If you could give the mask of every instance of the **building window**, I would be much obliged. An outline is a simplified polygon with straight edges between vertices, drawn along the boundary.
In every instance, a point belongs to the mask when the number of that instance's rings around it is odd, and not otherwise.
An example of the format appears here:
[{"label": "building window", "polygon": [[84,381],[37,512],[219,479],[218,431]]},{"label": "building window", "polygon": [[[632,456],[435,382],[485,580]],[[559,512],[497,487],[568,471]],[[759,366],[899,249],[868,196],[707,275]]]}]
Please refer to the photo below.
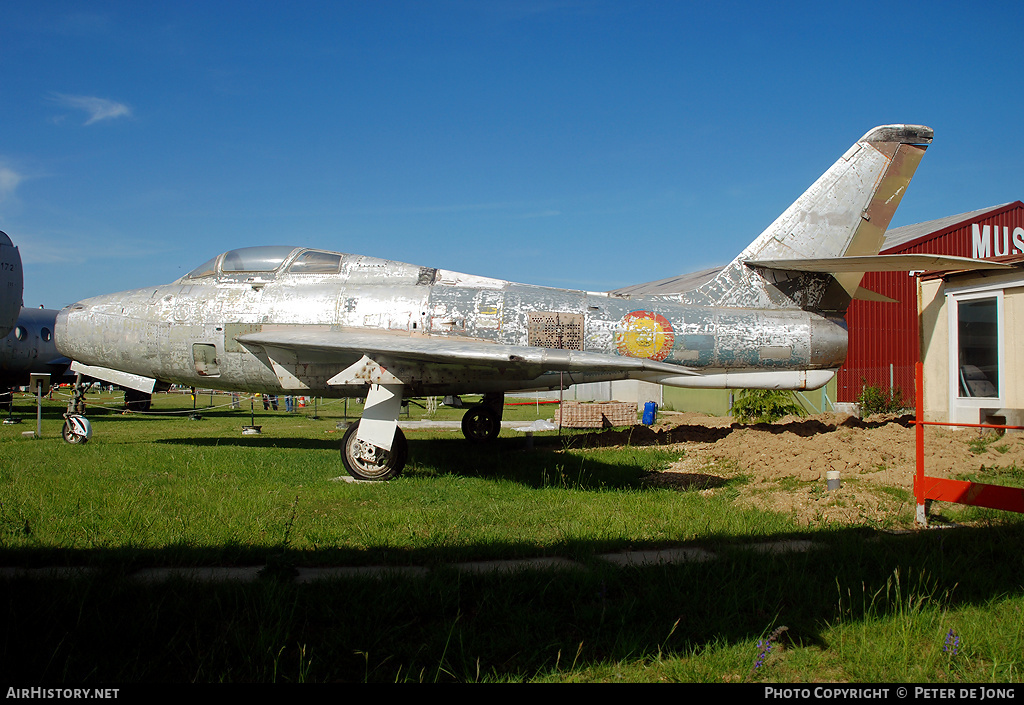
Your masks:
[{"label": "building window", "polygon": [[998,301],[996,297],[958,300],[957,313],[958,396],[962,398],[995,398],[999,396],[999,342]]}]

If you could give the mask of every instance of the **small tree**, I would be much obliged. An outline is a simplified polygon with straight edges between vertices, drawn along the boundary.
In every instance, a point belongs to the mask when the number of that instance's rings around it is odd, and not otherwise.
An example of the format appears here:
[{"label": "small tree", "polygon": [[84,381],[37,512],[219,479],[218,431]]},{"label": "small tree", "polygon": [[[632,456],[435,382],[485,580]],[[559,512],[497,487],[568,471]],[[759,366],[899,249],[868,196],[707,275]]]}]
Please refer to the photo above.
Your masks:
[{"label": "small tree", "polygon": [[743,389],[739,392],[730,412],[736,419],[744,423],[771,423],[787,415],[803,416],[807,414],[790,390]]}]

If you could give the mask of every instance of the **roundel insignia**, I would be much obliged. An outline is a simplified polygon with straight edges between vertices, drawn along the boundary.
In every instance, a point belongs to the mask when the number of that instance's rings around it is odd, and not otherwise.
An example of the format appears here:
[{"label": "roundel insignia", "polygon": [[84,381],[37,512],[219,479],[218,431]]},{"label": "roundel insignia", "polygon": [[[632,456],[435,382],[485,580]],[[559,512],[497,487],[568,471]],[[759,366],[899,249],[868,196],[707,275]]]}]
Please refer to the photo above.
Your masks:
[{"label": "roundel insignia", "polygon": [[616,345],[621,355],[659,361],[665,359],[671,351],[674,343],[674,331],[668,320],[661,315],[648,311],[635,311],[626,315],[621,321],[616,337]]}]

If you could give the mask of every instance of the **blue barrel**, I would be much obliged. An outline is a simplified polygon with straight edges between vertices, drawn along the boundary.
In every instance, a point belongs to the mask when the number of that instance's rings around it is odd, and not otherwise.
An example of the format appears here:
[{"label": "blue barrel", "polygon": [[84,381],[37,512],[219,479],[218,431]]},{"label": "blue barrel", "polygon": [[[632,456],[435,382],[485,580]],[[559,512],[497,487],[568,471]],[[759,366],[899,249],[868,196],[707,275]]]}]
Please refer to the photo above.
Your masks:
[{"label": "blue barrel", "polygon": [[652,425],[655,420],[657,409],[657,404],[651,400],[645,403],[642,419],[642,423],[645,425]]}]

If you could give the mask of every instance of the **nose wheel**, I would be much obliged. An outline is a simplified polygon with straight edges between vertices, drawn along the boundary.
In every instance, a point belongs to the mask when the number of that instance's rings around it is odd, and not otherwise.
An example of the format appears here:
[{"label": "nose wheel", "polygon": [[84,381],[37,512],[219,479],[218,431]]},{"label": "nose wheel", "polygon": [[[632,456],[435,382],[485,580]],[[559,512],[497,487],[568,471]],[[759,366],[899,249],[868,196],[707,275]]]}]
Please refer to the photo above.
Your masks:
[{"label": "nose wheel", "polygon": [[349,427],[343,438],[341,448],[341,458],[346,469],[355,479],[374,481],[390,480],[398,476],[404,467],[408,456],[408,447],[406,437],[400,428],[396,428],[391,450],[387,451],[366,441],[360,441],[357,437],[358,422]]},{"label": "nose wheel", "polygon": [[64,441],[70,444],[85,444],[91,436],[91,424],[85,417],[75,414],[68,414],[62,428],[62,437]]},{"label": "nose wheel", "polygon": [[69,400],[67,410],[64,416],[65,420],[61,432],[63,440],[70,444],[85,444],[91,436],[91,424],[84,415],[85,407],[84,395],[88,386],[82,380],[82,375],[78,374],[76,378],[72,396]]}]

